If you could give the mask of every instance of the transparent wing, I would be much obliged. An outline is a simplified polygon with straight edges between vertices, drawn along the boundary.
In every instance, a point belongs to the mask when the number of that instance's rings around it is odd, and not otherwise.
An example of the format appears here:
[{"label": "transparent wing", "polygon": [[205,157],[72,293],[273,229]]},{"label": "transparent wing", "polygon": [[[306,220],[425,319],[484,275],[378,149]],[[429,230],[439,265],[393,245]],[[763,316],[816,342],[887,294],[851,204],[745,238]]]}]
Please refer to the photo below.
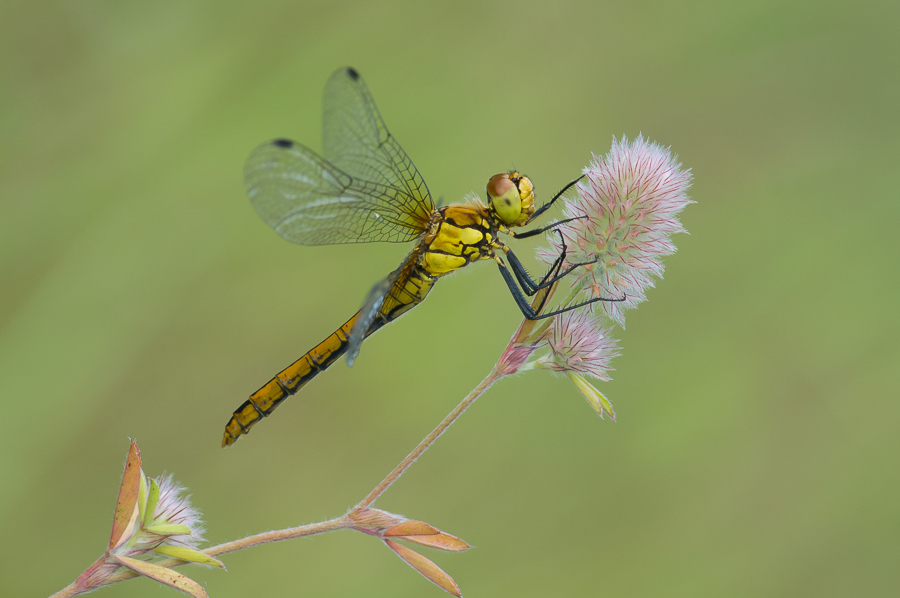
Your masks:
[{"label": "transparent wing", "polygon": [[404,201],[402,209],[415,220],[426,222],[435,208],[428,189],[423,179],[408,156],[386,127],[365,82],[356,70],[346,67],[334,72],[325,86],[323,102],[323,141],[325,158],[351,176],[366,180],[397,190]]},{"label": "transparent wing", "polygon": [[420,218],[420,212],[409,212],[410,199],[406,191],[378,182],[352,176],[303,145],[284,139],[278,139],[257,147],[249,156],[245,169],[245,182],[249,198],[260,217],[285,239],[298,244],[315,245],[380,241],[401,242],[412,240],[427,228],[429,213]]},{"label": "transparent wing", "polygon": [[374,286],[369,293],[360,311],[359,317],[351,329],[346,357],[347,363],[351,368],[359,353],[362,342],[374,330],[370,330],[375,318],[381,313],[387,298],[395,286],[403,287],[411,273],[417,257],[417,253],[413,252],[400,267]]}]

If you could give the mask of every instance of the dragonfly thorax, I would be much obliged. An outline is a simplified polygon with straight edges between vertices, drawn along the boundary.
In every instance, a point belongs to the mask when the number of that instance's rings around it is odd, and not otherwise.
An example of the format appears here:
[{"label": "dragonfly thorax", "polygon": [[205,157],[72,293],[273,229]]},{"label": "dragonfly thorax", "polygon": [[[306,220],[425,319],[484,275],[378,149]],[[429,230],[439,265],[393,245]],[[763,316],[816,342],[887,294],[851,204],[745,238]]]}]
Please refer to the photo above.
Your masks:
[{"label": "dragonfly thorax", "polygon": [[527,223],[535,211],[534,198],[534,188],[529,178],[515,171],[491,176],[486,187],[489,205],[493,214],[499,222],[508,227],[522,226]]},{"label": "dragonfly thorax", "polygon": [[424,270],[431,276],[440,277],[473,262],[492,257],[498,242],[498,229],[494,222],[494,215],[489,207],[477,202],[468,204],[454,204],[440,208],[434,218],[430,230],[423,239],[420,263]]}]

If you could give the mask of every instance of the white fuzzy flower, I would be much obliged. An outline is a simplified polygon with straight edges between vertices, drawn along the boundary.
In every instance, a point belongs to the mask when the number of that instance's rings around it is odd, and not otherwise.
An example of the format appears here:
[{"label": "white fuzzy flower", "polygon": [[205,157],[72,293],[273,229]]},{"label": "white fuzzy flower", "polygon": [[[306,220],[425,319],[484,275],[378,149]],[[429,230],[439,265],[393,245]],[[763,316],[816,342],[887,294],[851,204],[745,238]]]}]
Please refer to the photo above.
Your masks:
[{"label": "white fuzzy flower", "polygon": [[550,349],[547,355],[538,359],[535,365],[559,372],[572,372],[589,375],[602,380],[609,380],[610,360],[619,354],[615,340],[610,337],[609,332],[592,314],[581,310],[565,312],[554,317],[551,325],[543,335]]},{"label": "white fuzzy flower", "polygon": [[[672,234],[685,231],[676,215],[691,201],[687,194],[691,179],[690,170],[684,170],[668,150],[639,136],[634,142],[613,140],[612,149],[603,157],[596,157],[584,171],[586,178],[576,186],[577,196],[566,200],[565,218],[581,217],[558,227],[567,244],[567,263],[596,262],[577,270],[577,285],[591,297],[626,298],[621,302],[600,302],[606,314],[619,325],[624,325],[623,310],[644,301],[646,288],[653,286],[653,277],[661,277],[663,273],[662,257],[674,253],[675,247],[670,238]],[[551,233],[550,238],[553,247],[538,249],[538,258],[550,264],[560,252],[559,238]]]},{"label": "white fuzzy flower", "polygon": [[118,497],[109,544],[105,553],[65,590],[67,596],[85,593],[110,583],[115,573],[123,566],[135,573],[150,578],[198,598],[208,598],[201,584],[163,565],[169,559],[224,568],[222,562],[196,549],[202,539],[203,526],[199,513],[191,504],[185,488],[174,482],[171,475],[164,475],[157,479],[147,477],[143,471],[140,451],[136,443],[132,441],[127,458]]}]

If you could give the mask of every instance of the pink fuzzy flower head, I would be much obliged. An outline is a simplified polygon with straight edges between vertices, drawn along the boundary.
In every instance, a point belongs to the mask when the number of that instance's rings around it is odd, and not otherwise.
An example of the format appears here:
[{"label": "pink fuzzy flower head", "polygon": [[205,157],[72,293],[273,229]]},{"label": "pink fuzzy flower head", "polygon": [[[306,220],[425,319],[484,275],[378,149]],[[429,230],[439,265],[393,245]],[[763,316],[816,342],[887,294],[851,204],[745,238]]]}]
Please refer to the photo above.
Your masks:
[{"label": "pink fuzzy flower head", "polygon": [[67,596],[82,594],[111,583],[115,573],[123,566],[136,574],[150,578],[198,598],[209,598],[201,584],[163,565],[171,559],[224,568],[220,561],[198,550],[197,546],[202,541],[203,525],[198,511],[193,507],[185,489],[174,482],[171,475],[153,479],[143,473],[141,454],[136,442],[132,441],[130,446],[120,487],[108,547],[105,553],[65,590]]},{"label": "pink fuzzy flower head", "polygon": [[602,380],[609,380],[610,360],[619,354],[615,340],[610,337],[609,329],[604,327],[592,314],[580,310],[566,312],[555,316],[551,325],[543,335],[550,349],[550,353],[539,359],[536,365],[560,372],[572,372],[589,375]]},{"label": "pink fuzzy flower head", "polygon": [[165,474],[160,477],[150,481],[152,492],[158,484],[158,499],[152,513],[149,510],[152,504],[148,504],[145,529],[151,529],[155,525],[180,526],[190,530],[190,534],[175,534],[166,536],[164,544],[187,546],[196,549],[203,541],[204,526],[199,511],[193,506],[185,488],[174,481],[172,474]]},{"label": "pink fuzzy flower head", "polygon": [[[613,140],[612,148],[604,157],[596,157],[584,171],[585,179],[576,186],[578,196],[566,200],[565,218],[582,217],[558,227],[567,244],[567,263],[594,262],[578,270],[577,285],[591,297],[626,298],[621,302],[600,302],[607,315],[617,323],[624,326],[623,309],[635,306],[646,299],[645,290],[653,285],[653,277],[663,277],[662,257],[674,253],[676,249],[670,238],[674,233],[686,232],[676,216],[691,202],[687,194],[691,179],[690,170],[684,170],[668,149],[639,137],[632,142]],[[549,238],[554,247],[538,249],[538,258],[550,264],[560,253],[559,237],[552,233]]]}]

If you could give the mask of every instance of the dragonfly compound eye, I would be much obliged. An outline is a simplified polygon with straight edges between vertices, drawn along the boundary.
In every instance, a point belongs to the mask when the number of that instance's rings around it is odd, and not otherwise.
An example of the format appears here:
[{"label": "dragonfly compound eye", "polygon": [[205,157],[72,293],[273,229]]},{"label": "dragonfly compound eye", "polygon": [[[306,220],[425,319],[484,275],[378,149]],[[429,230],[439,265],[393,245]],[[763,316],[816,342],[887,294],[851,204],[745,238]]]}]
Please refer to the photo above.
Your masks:
[{"label": "dragonfly compound eye", "polygon": [[503,223],[509,225],[516,223],[522,213],[522,200],[519,189],[508,173],[493,175],[489,180],[486,187],[488,198],[494,211]]}]

